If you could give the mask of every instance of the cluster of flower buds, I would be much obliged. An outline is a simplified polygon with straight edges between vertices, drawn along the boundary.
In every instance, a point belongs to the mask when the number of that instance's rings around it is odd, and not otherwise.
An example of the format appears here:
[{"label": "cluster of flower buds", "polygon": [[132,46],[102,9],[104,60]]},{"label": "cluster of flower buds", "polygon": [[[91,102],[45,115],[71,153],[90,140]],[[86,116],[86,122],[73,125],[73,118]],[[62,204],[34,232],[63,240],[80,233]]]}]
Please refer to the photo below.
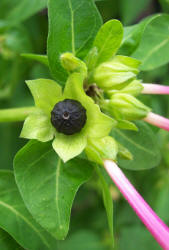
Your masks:
[{"label": "cluster of flower buds", "polygon": [[[152,84],[145,84],[136,78],[139,71],[140,62],[133,58],[119,55],[115,56],[109,61],[101,63],[95,68],[97,56],[97,51],[94,47],[90,52],[86,60],[87,66],[78,59],[69,53],[66,53],[61,56],[62,65],[69,73],[76,72],[82,73],[86,78],[84,81],[85,84],[96,86],[101,90],[99,105],[103,112],[114,118],[114,126],[123,129],[137,130],[136,125],[131,121],[138,120],[143,120],[151,124],[169,131],[169,120],[156,114],[152,113],[150,108],[143,104],[137,97],[140,94],[169,94],[169,87]],[[119,156],[130,160],[132,157],[131,153],[122,145],[117,142],[113,137],[107,135],[100,138],[88,138],[87,144],[85,150],[88,159],[102,165],[103,163],[107,172],[131,206],[156,240],[163,249],[169,249],[169,229],[149,206],[135,189],[117,165],[117,156]]]},{"label": "cluster of flower buds", "polygon": [[109,61],[101,64],[95,69],[91,78],[92,81],[97,84],[97,86],[103,90],[107,99],[102,99],[100,103],[102,109],[107,112],[112,116],[118,121],[127,121],[138,120],[142,119],[147,122],[151,124],[169,131],[169,120],[153,113],[152,113],[150,108],[146,106],[140,101],[136,97],[137,95],[142,94],[169,94],[169,86],[161,86],[157,84],[146,84],[137,79],[137,75],[139,72],[139,68],[140,62],[134,58],[123,56],[118,55]]},{"label": "cluster of flower buds", "polygon": [[[94,71],[92,80],[104,91],[106,98],[101,100],[100,103],[101,109],[117,120],[119,128],[130,129],[135,130],[134,124],[130,121],[141,119],[151,124],[166,130],[169,130],[169,120],[159,115],[152,113],[150,109],[135,97],[140,94],[169,94],[169,86],[162,86],[155,84],[145,84],[136,78],[139,71],[138,69],[139,63],[138,61],[132,58],[121,56],[116,56],[111,60],[101,64]],[[128,180],[112,158],[105,156],[101,158],[110,160],[103,160],[106,171],[139,217],[159,244],[164,249],[169,249],[169,229],[144,200]],[[124,147],[121,151],[124,152]]]}]

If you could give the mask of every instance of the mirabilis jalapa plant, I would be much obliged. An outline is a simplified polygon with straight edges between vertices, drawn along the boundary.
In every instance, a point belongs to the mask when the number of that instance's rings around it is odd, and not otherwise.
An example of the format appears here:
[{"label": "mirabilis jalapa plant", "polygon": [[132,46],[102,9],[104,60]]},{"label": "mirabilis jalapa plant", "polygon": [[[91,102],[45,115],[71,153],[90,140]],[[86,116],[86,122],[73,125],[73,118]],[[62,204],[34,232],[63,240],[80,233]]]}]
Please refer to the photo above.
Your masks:
[{"label": "mirabilis jalapa plant", "polygon": [[[16,182],[26,206],[34,219],[56,239],[64,239],[69,229],[70,211],[75,194],[79,186],[90,178],[93,166],[96,166],[96,172],[100,177],[105,169],[146,226],[160,245],[165,249],[169,249],[169,229],[158,217],[145,202],[126,178],[117,165],[119,158],[130,160],[135,156],[113,136],[111,131],[118,128],[133,131],[138,131],[136,120],[142,120],[162,128],[169,130],[169,120],[153,113],[150,108],[137,99],[140,93],[162,94],[167,93],[168,87],[144,84],[137,77],[141,62],[134,58],[117,54],[123,40],[123,26],[118,20],[110,20],[101,26],[100,18],[92,1],[87,1],[92,12],[97,16],[94,30],[90,30],[80,36],[78,43],[72,31],[71,40],[68,30],[68,46],[62,41],[62,37],[58,38],[60,29],[56,24],[54,9],[60,6],[53,1],[49,1],[49,18],[48,57],[36,55],[26,55],[30,58],[43,62],[50,68],[55,80],[43,79],[25,81],[34,98],[35,107],[1,111],[1,121],[14,120],[25,120],[20,136],[31,140],[16,156],[14,163]],[[106,196],[104,201],[107,212],[109,206],[107,201],[112,199],[106,182]],[[113,236],[112,222],[108,214],[110,230]],[[83,32],[73,25],[70,29],[77,29],[77,33]],[[68,26],[63,21],[63,29]],[[75,9],[76,1],[72,1]],[[85,41],[91,45],[85,45]],[[34,198],[30,197],[33,192]],[[104,166],[103,170],[100,165]]]},{"label": "mirabilis jalapa plant", "polygon": [[[66,69],[69,74],[63,92],[61,86],[52,80],[42,79],[27,81],[27,84],[34,98],[36,109],[26,119],[21,133],[21,137],[38,140],[44,142],[53,140],[52,146],[61,159],[65,162],[77,156],[85,150],[88,159],[99,164],[103,164],[112,178],[114,177],[117,182],[125,197],[130,201],[130,195],[127,189],[124,192],[122,187],[128,183],[122,176],[119,181],[114,172],[113,168],[117,167],[116,163],[118,154],[131,160],[132,156],[127,149],[120,145],[120,153],[118,143],[109,133],[113,127],[123,128],[137,131],[137,127],[130,121],[142,119],[148,120],[152,114],[149,108],[135,98],[144,88],[140,81],[136,79],[140,62],[134,58],[117,55],[105,62],[99,64],[98,48],[93,47],[86,58],[86,64],[71,53],[63,53],[60,58],[62,66]],[[150,208],[148,209],[144,201],[135,197],[131,204],[157,240],[163,247],[168,246],[169,232],[165,225],[154,215]],[[95,40],[94,45],[105,32],[115,25],[119,26],[119,31],[121,27],[120,21],[113,20],[104,24],[98,33]],[[147,221],[151,221],[150,227]],[[155,227],[159,227],[156,233]],[[104,159],[114,160],[113,162]],[[146,218],[143,212],[147,213]],[[111,55],[115,52],[111,50]],[[103,111],[107,112],[106,116]],[[89,64],[89,71],[87,67]],[[132,187],[134,193],[134,188]]]}]

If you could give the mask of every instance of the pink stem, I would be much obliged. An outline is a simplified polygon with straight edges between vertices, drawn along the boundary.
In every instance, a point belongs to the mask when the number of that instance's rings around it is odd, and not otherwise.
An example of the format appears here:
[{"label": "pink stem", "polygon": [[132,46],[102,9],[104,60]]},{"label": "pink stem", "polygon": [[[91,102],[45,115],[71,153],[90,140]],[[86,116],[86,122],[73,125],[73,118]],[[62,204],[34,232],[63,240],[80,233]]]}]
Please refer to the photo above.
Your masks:
[{"label": "pink stem", "polygon": [[109,160],[104,160],[104,166],[109,175],[129,203],[143,223],[144,223],[147,228],[162,248],[166,250],[169,250],[169,229],[164,223],[144,200],[141,196],[136,190],[133,186],[128,180],[121,170],[113,161]]},{"label": "pink stem", "polygon": [[144,122],[145,121],[151,124],[161,128],[165,130],[169,131],[169,119],[163,117],[159,115],[155,114],[151,112],[149,112],[147,116],[147,117],[144,118]]},{"label": "pink stem", "polygon": [[144,88],[142,91],[142,94],[167,94],[165,95],[169,94],[169,86],[160,85],[156,84],[151,84],[145,83],[147,84],[142,84]]}]

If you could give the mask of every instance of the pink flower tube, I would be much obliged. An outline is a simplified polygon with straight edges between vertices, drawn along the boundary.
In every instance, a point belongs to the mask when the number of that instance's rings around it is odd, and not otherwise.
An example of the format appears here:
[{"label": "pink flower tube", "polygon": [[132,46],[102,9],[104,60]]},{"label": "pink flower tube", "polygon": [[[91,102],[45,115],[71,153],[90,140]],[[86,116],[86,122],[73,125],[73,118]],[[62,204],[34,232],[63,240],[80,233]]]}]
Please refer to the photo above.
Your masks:
[{"label": "pink flower tube", "polygon": [[151,124],[161,128],[165,130],[169,131],[169,119],[163,117],[159,115],[155,114],[151,112],[149,112],[147,116],[147,118],[146,116],[143,120]]},{"label": "pink flower tube", "polygon": [[104,166],[109,175],[121,192],[126,199],[134,210],[138,216],[162,248],[166,250],[169,250],[169,229],[163,222],[150,207],[136,190],[133,186],[128,180],[121,170],[113,161],[109,160],[104,160]]},{"label": "pink flower tube", "polygon": [[165,95],[169,94],[169,86],[167,86],[156,84],[152,84],[144,83],[146,84],[142,84],[144,88],[142,91],[142,94],[167,94]]}]

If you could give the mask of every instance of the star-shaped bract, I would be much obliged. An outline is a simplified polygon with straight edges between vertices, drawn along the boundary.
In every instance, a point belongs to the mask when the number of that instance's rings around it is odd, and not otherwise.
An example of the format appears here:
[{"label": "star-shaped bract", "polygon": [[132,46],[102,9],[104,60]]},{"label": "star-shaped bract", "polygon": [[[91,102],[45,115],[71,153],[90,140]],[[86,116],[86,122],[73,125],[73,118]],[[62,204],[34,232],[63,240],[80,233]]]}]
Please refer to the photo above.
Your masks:
[{"label": "star-shaped bract", "polygon": [[[35,102],[36,110],[30,115],[26,119],[21,133],[21,137],[32,139],[36,139],[43,142],[49,141],[54,139],[52,144],[55,151],[62,159],[65,162],[81,153],[87,145],[88,139],[101,138],[108,135],[115,123],[113,119],[101,112],[99,106],[88,96],[86,94],[83,88],[83,82],[84,78],[82,74],[78,73],[74,73],[69,76],[62,94],[62,87],[52,80],[42,79],[28,81],[26,82],[33,96]],[[66,99],[70,99],[79,101],[86,110],[87,120],[85,125],[80,132],[72,135],[67,135],[60,133],[52,126],[51,121],[51,112],[56,103],[57,103]]]}]

